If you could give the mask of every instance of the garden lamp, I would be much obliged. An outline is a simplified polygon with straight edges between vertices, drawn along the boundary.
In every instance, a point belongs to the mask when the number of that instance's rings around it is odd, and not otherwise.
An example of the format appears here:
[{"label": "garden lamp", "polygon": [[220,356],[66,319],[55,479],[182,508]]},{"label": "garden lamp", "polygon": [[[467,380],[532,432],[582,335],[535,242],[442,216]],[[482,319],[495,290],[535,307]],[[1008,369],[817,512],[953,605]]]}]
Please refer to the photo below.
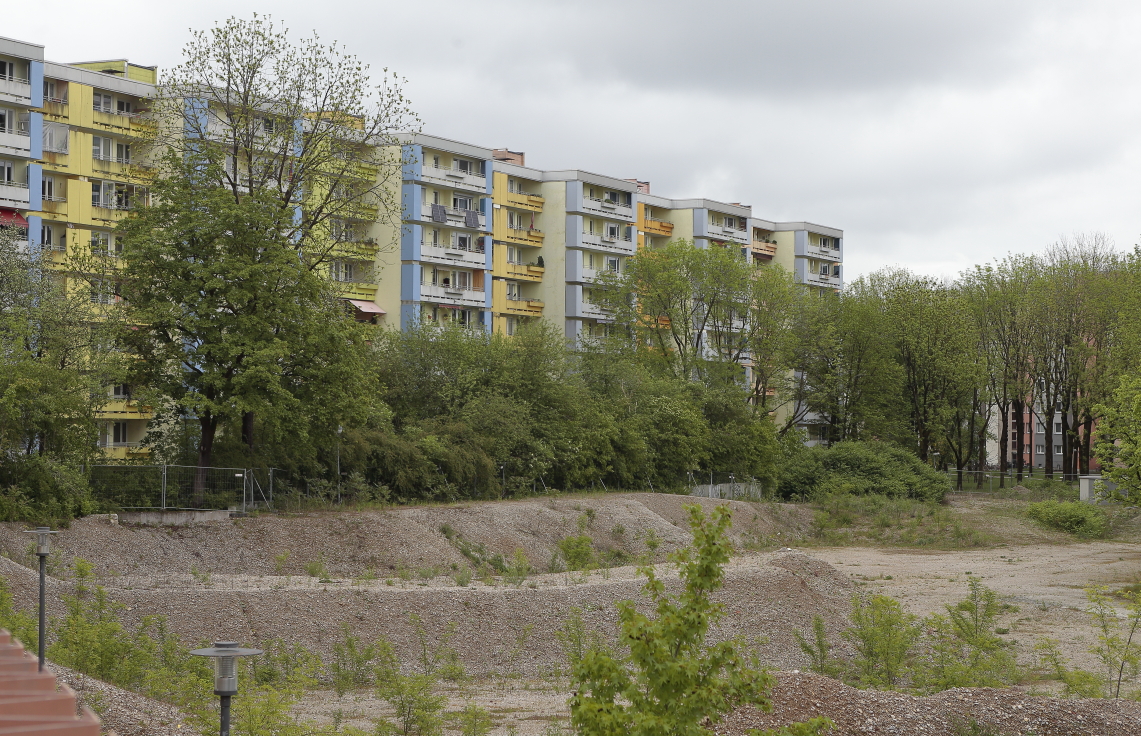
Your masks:
[{"label": "garden lamp", "polygon": [[38,527],[34,530],[25,530],[25,533],[37,534],[36,553],[39,563],[39,611],[38,634],[38,669],[43,672],[45,661],[46,627],[46,560],[50,552],[50,535],[57,534],[48,527]]},{"label": "garden lamp", "polygon": [[189,654],[213,658],[215,672],[214,691],[220,698],[220,736],[230,736],[230,711],[231,699],[237,692],[237,658],[262,654],[263,650],[240,647],[237,642],[223,641],[215,641],[213,647],[192,650]]}]

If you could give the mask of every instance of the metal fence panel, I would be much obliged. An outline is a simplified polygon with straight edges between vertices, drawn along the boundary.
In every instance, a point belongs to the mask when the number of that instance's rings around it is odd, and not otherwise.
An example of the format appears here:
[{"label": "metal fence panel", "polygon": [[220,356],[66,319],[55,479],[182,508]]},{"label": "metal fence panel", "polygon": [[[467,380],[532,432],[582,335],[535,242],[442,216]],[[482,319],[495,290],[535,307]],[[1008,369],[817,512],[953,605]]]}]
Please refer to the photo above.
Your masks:
[{"label": "metal fence panel", "polygon": [[234,509],[244,511],[254,508],[272,508],[275,469],[214,468],[168,465],[97,465],[90,467],[89,479],[94,498],[111,506],[126,509],[186,509],[219,510]]}]

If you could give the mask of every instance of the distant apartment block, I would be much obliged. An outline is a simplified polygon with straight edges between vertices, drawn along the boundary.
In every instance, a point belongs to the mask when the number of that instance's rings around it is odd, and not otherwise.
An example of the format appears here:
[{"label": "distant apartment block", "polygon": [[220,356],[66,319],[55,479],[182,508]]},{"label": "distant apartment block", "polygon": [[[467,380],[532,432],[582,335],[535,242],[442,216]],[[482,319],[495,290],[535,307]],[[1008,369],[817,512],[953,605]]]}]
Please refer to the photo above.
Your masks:
[{"label": "distant apartment block", "polygon": [[[598,299],[598,274],[622,271],[639,249],[660,247],[674,239],[692,240],[700,248],[731,248],[749,262],[779,264],[807,288],[838,291],[843,285],[843,230],[804,222],[775,222],[755,216],[750,206],[701,198],[668,198],[652,192],[649,182],[577,170],[542,170],[526,166],[524,153],[493,149],[419,133],[404,138],[400,231],[382,223],[367,207],[338,223],[338,238],[355,246],[329,264],[327,273],[359,318],[398,328],[421,322],[452,323],[511,336],[527,320],[547,319],[573,341],[604,333],[611,320]],[[45,61],[43,46],[0,37],[0,227],[19,228],[26,244],[61,266],[68,253],[97,251],[115,256],[121,249],[112,229],[133,208],[148,201],[146,174],[132,143],[150,124],[147,102],[157,81],[157,69],[115,60],[63,64]],[[140,445],[151,413],[133,400],[130,386],[108,386],[100,443],[111,457],[125,459],[146,452]],[[94,303],[114,298],[92,287]]]}]

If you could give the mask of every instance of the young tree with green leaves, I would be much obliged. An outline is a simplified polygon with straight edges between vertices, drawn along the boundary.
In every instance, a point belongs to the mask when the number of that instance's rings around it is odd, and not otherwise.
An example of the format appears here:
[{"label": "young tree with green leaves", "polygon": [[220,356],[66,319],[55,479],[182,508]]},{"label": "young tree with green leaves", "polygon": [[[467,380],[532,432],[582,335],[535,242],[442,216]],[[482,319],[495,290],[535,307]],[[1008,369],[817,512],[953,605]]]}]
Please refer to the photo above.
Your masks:
[{"label": "young tree with green leaves", "polygon": [[[772,676],[760,670],[754,658],[743,653],[740,642],[728,641],[712,644],[707,641],[708,629],[722,617],[724,608],[711,597],[723,584],[725,563],[729,560],[730,544],[726,534],[732,516],[728,506],[717,506],[707,518],[699,505],[687,506],[694,544],[672,555],[684,586],[678,597],[670,597],[652,566],[644,566],[638,571],[648,579],[644,589],[653,604],[654,617],[639,612],[632,601],[619,603],[619,639],[630,654],[620,656],[599,647],[589,648],[574,665],[572,675],[571,724],[583,736],[660,736],[665,735],[708,736],[714,732],[707,724],[716,724],[737,706],[747,704],[771,709],[767,694],[773,683]],[[815,719],[796,730],[805,734],[820,733],[832,725],[825,719]]]}]

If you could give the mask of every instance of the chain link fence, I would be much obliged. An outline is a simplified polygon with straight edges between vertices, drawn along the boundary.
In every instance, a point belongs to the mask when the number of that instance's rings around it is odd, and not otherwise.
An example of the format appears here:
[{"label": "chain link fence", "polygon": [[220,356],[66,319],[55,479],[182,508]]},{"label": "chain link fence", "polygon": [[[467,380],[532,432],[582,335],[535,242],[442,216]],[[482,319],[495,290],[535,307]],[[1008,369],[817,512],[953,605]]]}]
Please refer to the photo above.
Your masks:
[{"label": "chain link fence", "polygon": [[89,468],[89,483],[96,499],[111,507],[144,510],[247,510],[273,507],[273,491],[276,469],[217,468],[171,465],[96,465]]}]

